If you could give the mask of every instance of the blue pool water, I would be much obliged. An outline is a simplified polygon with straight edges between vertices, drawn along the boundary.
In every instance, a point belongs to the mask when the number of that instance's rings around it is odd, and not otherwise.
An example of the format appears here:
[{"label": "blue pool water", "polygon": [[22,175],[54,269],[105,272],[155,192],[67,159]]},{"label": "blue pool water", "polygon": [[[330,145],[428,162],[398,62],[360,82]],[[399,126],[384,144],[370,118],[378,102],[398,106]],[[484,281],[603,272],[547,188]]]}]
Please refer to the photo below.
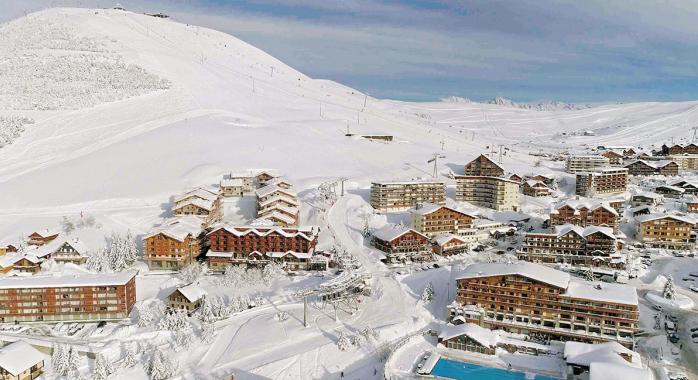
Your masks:
[{"label": "blue pool water", "polygon": [[[457,380],[531,380],[531,378],[527,378],[525,373],[481,366],[473,364],[445,359],[441,358],[436,364],[431,373],[432,375]],[[533,379],[538,380],[558,380],[551,377],[536,375]]]}]

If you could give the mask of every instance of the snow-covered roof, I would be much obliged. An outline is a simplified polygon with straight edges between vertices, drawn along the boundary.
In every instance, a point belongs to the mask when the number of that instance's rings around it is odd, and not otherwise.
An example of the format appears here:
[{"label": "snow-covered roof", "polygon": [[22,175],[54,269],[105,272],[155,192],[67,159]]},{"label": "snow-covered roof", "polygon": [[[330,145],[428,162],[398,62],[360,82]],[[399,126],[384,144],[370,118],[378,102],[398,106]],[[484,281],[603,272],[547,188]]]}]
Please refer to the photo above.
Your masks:
[{"label": "snow-covered roof", "polygon": [[199,198],[205,200],[214,201],[218,198],[218,194],[210,190],[200,187],[191,190],[186,192],[176,197],[175,198],[175,202],[179,202],[188,198],[193,197]]},{"label": "snow-covered roof", "polygon": [[563,289],[567,287],[570,281],[570,276],[568,273],[535,263],[521,261],[514,263],[478,263],[472,264],[467,267],[456,276],[456,279],[475,278],[484,277],[514,275],[519,275]]},{"label": "snow-covered roof", "polygon": [[643,160],[634,160],[624,165],[625,169],[626,168],[637,163],[642,163],[648,166],[653,168],[658,169],[662,168],[670,164],[676,162],[669,160],[649,161]]},{"label": "snow-covered roof", "polygon": [[186,198],[178,202],[181,202],[174,209],[179,209],[184,207],[188,205],[192,205],[209,211],[213,209],[215,200],[204,199],[196,197],[192,197],[190,198]]},{"label": "snow-covered roof", "polygon": [[233,257],[234,253],[232,252],[223,252],[208,250],[205,255],[207,257],[216,257],[229,258]]},{"label": "snow-covered roof", "polygon": [[651,371],[647,369],[628,366],[619,363],[593,362],[590,366],[589,380],[616,380],[621,379],[644,380],[653,380],[654,378]]},{"label": "snow-covered roof", "polygon": [[281,258],[286,256],[289,255],[293,256],[299,259],[309,259],[312,255],[312,253],[308,252],[303,252],[288,251],[284,252],[266,252],[266,256],[274,258]]},{"label": "snow-covered roof", "polygon": [[188,235],[197,236],[202,232],[201,224],[201,220],[195,216],[191,215],[187,215],[170,219],[161,225],[153,229],[147,235],[143,236],[143,240],[159,234],[162,234],[178,241],[183,242]]},{"label": "snow-covered roof", "polygon": [[660,194],[659,194],[652,192],[639,192],[641,193],[634,194],[633,193],[632,198],[639,197],[643,197],[651,199],[661,199],[664,197]]},{"label": "snow-covered roof", "polygon": [[620,284],[610,283],[599,283],[586,281],[575,278],[570,280],[566,294],[571,297],[595,301],[600,301],[628,305],[638,305],[637,291],[634,287]]},{"label": "snow-covered roof", "polygon": [[503,166],[490,158],[483,154],[480,154],[478,157],[466,164],[466,166],[472,163],[479,161],[484,158],[487,161],[493,164],[499,168],[503,170],[504,170]]},{"label": "snow-covered roof", "polygon": [[220,181],[220,186],[223,187],[240,187],[244,185],[243,182],[242,178],[228,178]]},{"label": "snow-covered roof", "polygon": [[580,236],[585,237],[597,233],[601,233],[613,239],[617,239],[613,232],[613,229],[609,227],[593,226],[582,227],[570,224],[565,224],[563,225],[554,226],[556,236],[560,237],[568,233],[573,232]]},{"label": "snow-covered roof", "polygon": [[471,323],[455,325],[449,324],[443,326],[438,336],[440,340],[447,340],[459,336],[466,335],[477,342],[486,347],[493,347],[497,345],[498,338],[498,334],[493,331]]},{"label": "snow-covered roof", "polygon": [[43,230],[38,230],[29,235],[33,235],[35,234],[40,236],[44,238],[57,235],[62,231],[58,228],[47,228]]},{"label": "snow-covered roof", "polygon": [[285,189],[280,187],[276,185],[268,185],[256,190],[255,193],[258,198],[262,198],[277,192],[281,193],[286,194],[292,197],[296,197],[297,196],[296,192],[290,189]]},{"label": "snow-covered roof", "polygon": [[240,226],[218,225],[210,232],[207,234],[209,235],[216,231],[223,229],[228,232],[236,236],[243,236],[249,234],[255,234],[259,236],[264,236],[276,233],[286,237],[294,237],[298,236],[310,241],[314,239],[315,235],[314,230],[318,227],[310,226],[306,226],[294,228],[295,227],[288,227],[270,226],[266,227],[254,226]]},{"label": "snow-covered roof", "polygon": [[374,237],[380,240],[387,241],[391,241],[409,232],[413,232],[418,234],[426,238],[424,235],[410,228],[403,225],[392,224],[388,224],[373,232]]},{"label": "snow-covered roof", "polygon": [[637,217],[638,222],[642,223],[667,218],[691,224],[696,224],[696,220],[685,216],[676,215],[668,214],[659,214],[655,213],[655,214],[642,215]]},{"label": "snow-covered roof", "polygon": [[195,284],[191,284],[177,289],[189,302],[196,302],[198,301],[207,295],[207,293],[204,289],[199,286]]},{"label": "snow-covered roof", "polygon": [[442,181],[431,180],[425,179],[413,179],[411,180],[398,180],[378,181],[374,181],[370,184],[383,185],[399,185],[420,184],[424,184],[445,185]]},{"label": "snow-covered roof", "polygon": [[276,210],[275,210],[270,213],[266,213],[266,214],[256,219],[257,220],[264,220],[277,221],[282,222],[286,224],[293,224],[297,221],[295,218],[284,213]]},{"label": "snow-covered roof", "polygon": [[258,217],[264,217],[268,215],[273,214],[276,212],[284,214],[290,217],[295,219],[299,212],[299,208],[295,207],[289,207],[279,204],[258,210]]},{"label": "snow-covered roof", "polygon": [[285,184],[289,186],[293,186],[293,185],[289,180],[284,177],[275,177],[265,182],[265,186],[284,184]]},{"label": "snow-covered roof", "polygon": [[6,277],[0,278],[0,289],[25,288],[45,288],[68,287],[95,286],[106,286],[123,285],[127,283],[136,276],[136,272],[132,271],[123,271],[125,272],[113,273],[62,275],[53,276],[49,275],[36,275],[29,277]]},{"label": "snow-covered roof", "polygon": [[17,376],[28,369],[46,359],[45,355],[26,342],[21,340],[18,340],[0,349],[0,367],[14,376]]},{"label": "snow-covered roof", "polygon": [[548,187],[545,183],[541,182],[543,181],[530,179],[525,181],[526,185],[532,188],[535,187],[539,187],[548,188]]},{"label": "snow-covered roof", "polygon": [[427,215],[444,208],[454,212],[469,216],[474,218],[474,216],[465,212],[454,208],[427,202],[420,204],[419,206],[409,210],[410,213],[418,215]]},{"label": "snow-covered roof", "polygon": [[459,236],[452,234],[449,233],[445,234],[441,234],[435,237],[434,240],[437,245],[442,246],[449,242],[453,240],[457,240],[462,243],[466,243],[466,240],[465,240]]},{"label": "snow-covered roof", "polygon": [[263,201],[258,202],[258,207],[263,208],[268,205],[278,201],[283,201],[297,206],[299,203],[296,197],[285,193],[281,193],[279,194],[274,196]]},{"label": "snow-covered roof", "polygon": [[575,212],[584,208],[594,211],[601,208],[615,215],[619,215],[615,209],[605,202],[600,202],[584,200],[572,199],[568,199],[564,201],[555,205],[551,212],[552,213],[558,213],[558,210],[564,207],[569,207],[575,210]]},{"label": "snow-covered roof", "polygon": [[616,342],[596,343],[596,344],[568,341],[564,345],[564,351],[563,356],[568,364],[572,364],[582,366],[588,366],[595,362],[619,363],[625,365],[638,364],[629,362],[619,355],[624,355],[632,357],[638,354]]}]

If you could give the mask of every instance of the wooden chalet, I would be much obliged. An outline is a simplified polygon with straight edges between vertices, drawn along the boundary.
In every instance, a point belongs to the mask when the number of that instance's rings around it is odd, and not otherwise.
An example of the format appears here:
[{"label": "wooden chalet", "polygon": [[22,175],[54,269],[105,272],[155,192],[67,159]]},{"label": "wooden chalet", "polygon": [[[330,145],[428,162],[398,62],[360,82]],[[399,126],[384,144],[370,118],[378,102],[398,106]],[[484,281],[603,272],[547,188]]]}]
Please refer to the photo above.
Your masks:
[{"label": "wooden chalet", "polygon": [[433,249],[434,253],[440,256],[449,256],[467,253],[469,246],[467,241],[463,238],[459,236],[451,234],[444,234],[436,236],[433,240]]},{"label": "wooden chalet", "polygon": [[416,262],[421,262],[431,260],[432,256],[432,249],[428,237],[412,229],[399,225],[393,225],[389,224],[377,230],[373,234],[373,246],[377,249],[385,253],[385,262],[393,264],[396,263],[404,263],[409,261]]},{"label": "wooden chalet", "polygon": [[46,356],[28,343],[22,340],[17,340],[0,348],[0,379],[5,380],[29,380],[39,378],[43,374]]},{"label": "wooden chalet", "polygon": [[176,289],[171,293],[167,297],[169,310],[183,310],[188,313],[192,313],[198,309],[203,303],[207,294],[205,290],[199,286],[194,284],[190,284]]},{"label": "wooden chalet", "polygon": [[546,184],[541,181],[535,180],[527,180],[522,183],[521,188],[523,194],[525,195],[534,197],[549,196],[551,192],[551,190]]},{"label": "wooden chalet", "polygon": [[[495,162],[492,159],[482,154],[477,158],[465,165],[465,176],[479,176],[500,177],[504,176],[504,168],[499,164]],[[521,179],[519,176],[519,183]]]}]

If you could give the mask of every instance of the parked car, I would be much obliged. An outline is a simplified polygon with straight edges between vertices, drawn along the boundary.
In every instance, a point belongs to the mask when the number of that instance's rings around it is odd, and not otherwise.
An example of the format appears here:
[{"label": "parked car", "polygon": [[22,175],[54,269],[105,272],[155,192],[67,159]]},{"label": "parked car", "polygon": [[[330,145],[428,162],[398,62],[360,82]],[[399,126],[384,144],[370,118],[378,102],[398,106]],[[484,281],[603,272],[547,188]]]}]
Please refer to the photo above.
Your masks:
[{"label": "parked car", "polygon": [[667,315],[666,318],[675,323],[678,322],[678,317],[674,315]]},{"label": "parked car", "polygon": [[668,338],[671,343],[678,343],[680,339],[678,335],[679,334],[674,333],[670,333],[672,334],[669,334]]},{"label": "parked car", "polygon": [[698,327],[694,327],[689,330],[692,332],[696,332],[698,331]]},{"label": "parked car", "polygon": [[672,332],[676,331],[676,325],[674,322],[670,321],[666,320],[668,321],[665,321],[665,329],[670,332]]},{"label": "parked car", "polygon": [[662,306],[658,305],[652,305],[652,308],[658,311],[662,311],[663,310]]},{"label": "parked car", "polygon": [[698,286],[694,285],[690,285],[689,288],[690,290],[694,292],[698,292]]}]

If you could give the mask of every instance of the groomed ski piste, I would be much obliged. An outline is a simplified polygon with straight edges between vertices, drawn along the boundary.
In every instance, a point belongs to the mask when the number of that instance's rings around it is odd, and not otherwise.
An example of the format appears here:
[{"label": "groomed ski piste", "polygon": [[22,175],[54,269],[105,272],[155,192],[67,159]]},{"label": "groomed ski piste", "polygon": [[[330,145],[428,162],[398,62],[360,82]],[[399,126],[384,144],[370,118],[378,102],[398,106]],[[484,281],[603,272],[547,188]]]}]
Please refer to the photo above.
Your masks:
[{"label": "groomed ski piste", "polygon": [[[455,292],[451,269],[484,258],[474,255],[447,262],[433,270],[400,269],[387,268],[362,234],[367,218],[373,230],[389,223],[410,223],[407,213],[374,215],[368,201],[370,181],[432,177],[433,167],[427,161],[437,153],[446,157],[438,160],[437,177],[448,184],[449,205],[453,203],[454,174],[480,153],[502,150],[502,163],[509,171],[525,174],[543,170],[560,179],[571,179],[562,162],[533,154],[586,151],[599,145],[657,147],[666,142],[690,142],[698,119],[698,102],[611,104],[576,110],[539,111],[503,105],[458,101],[415,103],[376,99],[335,82],[310,78],[260,50],[225,33],[121,10],[56,8],[35,13],[0,26],[0,114],[12,142],[0,147],[0,243],[13,241],[32,232],[60,226],[63,219],[77,220],[90,216],[95,222],[72,232],[97,252],[112,232],[141,236],[170,215],[172,196],[197,185],[218,183],[224,173],[251,168],[273,168],[295,182],[301,202],[301,224],[321,226],[319,249],[344,249],[358,262],[356,273],[370,278],[370,295],[363,296],[357,308],[324,306],[314,301],[305,327],[302,292],[337,278],[334,273],[275,278],[271,285],[260,284],[228,289],[210,275],[201,284],[212,295],[263,299],[258,306],[215,322],[215,338],[208,344],[199,339],[201,325],[194,324],[194,342],[186,350],[174,344],[172,334],[152,326],[138,327],[134,318],[117,323],[36,327],[34,332],[0,328],[0,340],[23,338],[44,344],[67,343],[104,353],[119,367],[116,379],[148,379],[142,364],[123,367],[127,345],[138,347],[141,355],[156,348],[177,363],[177,378],[221,378],[235,373],[235,379],[316,379],[325,378],[380,379],[385,372],[409,375],[385,366],[386,361],[407,368],[415,363],[390,356],[408,338],[442,325]],[[687,343],[676,356],[662,335],[641,341],[639,351],[655,358],[663,350],[663,360],[653,359],[652,366],[696,370],[695,348]],[[152,272],[139,262],[137,298],[139,306],[162,300],[182,282],[175,274]],[[698,269],[694,259],[665,257],[632,283],[643,293],[663,289],[658,274],[673,273],[676,280]],[[318,185],[345,177],[345,193],[333,204],[318,205]],[[226,201],[226,220],[238,222],[252,219],[246,200]],[[548,212],[551,200],[522,197],[522,212],[539,216]],[[376,331],[356,345],[340,350],[339,336],[356,337],[363,331]],[[641,303],[642,329],[654,326],[650,303]],[[431,282],[436,298],[430,303],[421,302],[423,289]],[[685,283],[677,280],[677,291],[687,298],[698,300]],[[83,357],[79,371],[87,377],[95,363]],[[391,135],[392,142],[370,141],[360,135]],[[78,274],[87,270],[68,264],[55,270]],[[688,311],[681,320],[698,320]]]}]

